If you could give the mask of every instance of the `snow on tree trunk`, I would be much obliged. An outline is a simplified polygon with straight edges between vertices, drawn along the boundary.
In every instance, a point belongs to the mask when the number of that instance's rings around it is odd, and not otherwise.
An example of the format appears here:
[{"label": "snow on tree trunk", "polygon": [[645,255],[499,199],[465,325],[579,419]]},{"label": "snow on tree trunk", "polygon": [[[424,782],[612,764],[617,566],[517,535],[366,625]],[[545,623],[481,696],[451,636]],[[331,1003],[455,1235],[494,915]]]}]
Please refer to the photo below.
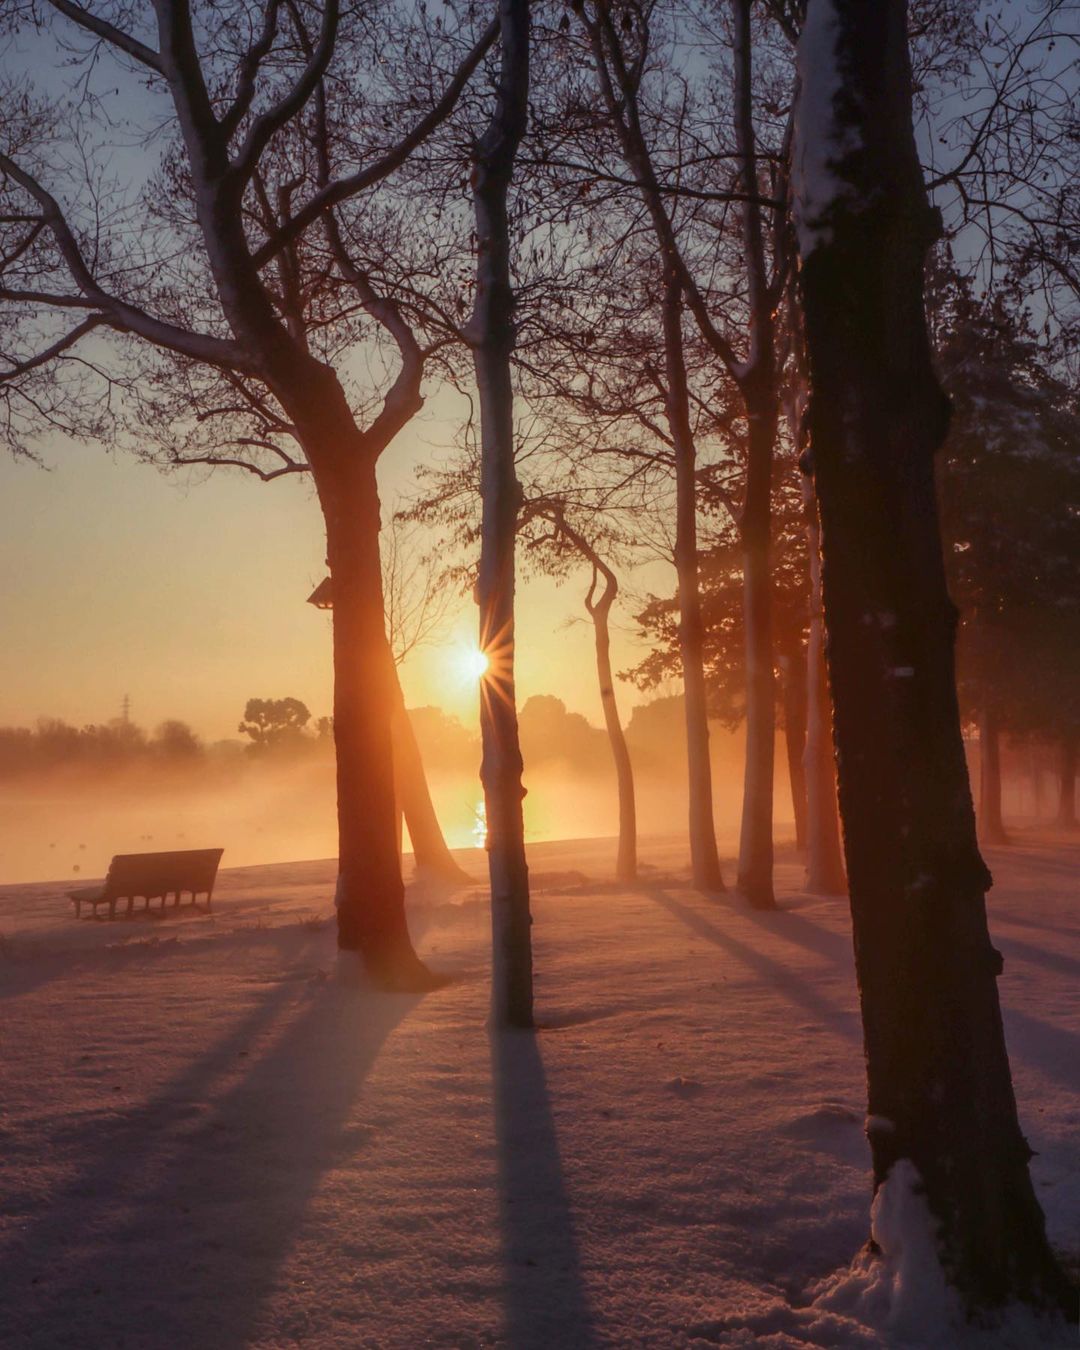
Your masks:
[{"label": "snow on tree trunk", "polygon": [[1068,734],[1062,740],[1060,748],[1060,778],[1057,823],[1060,828],[1075,829],[1078,823],[1076,808],[1076,785],[1078,750],[1078,737],[1074,734]]},{"label": "snow on tree trunk", "polygon": [[674,550],[679,610],[678,640],[683,679],[687,742],[691,868],[694,885],[704,890],[719,892],[725,889],[716,847],[704,660],[704,633],[701,611],[697,532],[696,452],[691,430],[682,327],[682,289],[678,274],[673,269],[665,279],[663,318],[667,380],[667,420],[672,433],[676,487],[676,526]]},{"label": "snow on tree trunk", "polygon": [[515,338],[507,199],[517,149],[526,128],[529,69],[529,0],[499,0],[501,58],[495,113],[473,152],[473,190],[477,259],[475,306],[469,327],[481,412],[481,547],[476,595],[480,609],[480,643],[490,662],[481,686],[482,779],[485,796],[491,890],[493,958],[491,1019],[494,1026],[533,1026],[531,923],[522,805],[524,793],[514,685],[515,544],[521,492],[516,476],[511,361]]},{"label": "snow on tree trunk", "polygon": [[980,715],[979,738],[980,783],[979,810],[979,829],[982,840],[987,844],[1003,845],[1009,842],[1003,819],[1002,806],[1002,785],[1000,755],[1000,734],[996,712],[988,701],[984,706]]},{"label": "snow on tree trunk", "polygon": [[847,891],[839,824],[831,702],[825,656],[818,510],[811,478],[805,477],[803,486],[810,572],[810,617],[807,646],[807,729],[805,755],[807,791],[807,868],[805,889],[812,894],[845,895]]},{"label": "snow on tree trunk", "polygon": [[934,483],[934,458],[946,431],[949,409],[933,374],[923,308],[923,264],[941,223],[928,205],[913,134],[905,4],[900,0],[810,0],[800,44],[793,182],[810,384],[809,452],[821,517],[824,607],[844,832],[866,1057],[875,1191],[901,1163],[924,1190],[944,1271],[971,1307],[1013,1299],[1056,1304],[1076,1316],[1076,1297],[1050,1249],[1027,1166],[1031,1154],[1019,1127],[995,981],[1003,965],[989,938],[984,897],[991,880],[978,851],[954,679],[956,612],[946,592]]}]

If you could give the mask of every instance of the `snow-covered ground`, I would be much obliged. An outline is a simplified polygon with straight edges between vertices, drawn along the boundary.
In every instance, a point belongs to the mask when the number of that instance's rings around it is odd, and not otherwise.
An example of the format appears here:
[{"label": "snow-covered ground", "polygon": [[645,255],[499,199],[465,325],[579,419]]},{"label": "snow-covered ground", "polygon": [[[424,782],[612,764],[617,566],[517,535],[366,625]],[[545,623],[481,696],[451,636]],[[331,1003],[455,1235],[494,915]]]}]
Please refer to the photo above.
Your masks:
[{"label": "snow-covered ground", "polygon": [[[610,843],[544,844],[532,848],[539,1034],[487,1034],[487,916],[484,890],[410,892],[411,918],[421,953],[454,981],[425,999],[373,994],[335,983],[330,862],[252,867],[222,873],[212,915],[74,923],[59,883],[0,888],[0,1345],[210,1350],[220,1347],[506,1347],[873,1346],[931,1343],[925,1326],[888,1324],[878,1295],[849,1264],[867,1235],[870,1205],[860,1036],[845,903],[799,894],[800,868],[790,854],[779,865],[783,912],[763,916],[688,889],[679,845],[646,840],[647,881],[632,891],[609,886]],[[1001,985],[1020,1108],[1053,1241],[1075,1259],[1080,1251],[1080,847],[1031,838],[993,856],[992,931],[1007,960]],[[1017,1320],[979,1345],[1050,1345],[1052,1334]],[[899,1263],[900,1278],[925,1279],[915,1259]],[[483,856],[461,855],[479,879]]]}]

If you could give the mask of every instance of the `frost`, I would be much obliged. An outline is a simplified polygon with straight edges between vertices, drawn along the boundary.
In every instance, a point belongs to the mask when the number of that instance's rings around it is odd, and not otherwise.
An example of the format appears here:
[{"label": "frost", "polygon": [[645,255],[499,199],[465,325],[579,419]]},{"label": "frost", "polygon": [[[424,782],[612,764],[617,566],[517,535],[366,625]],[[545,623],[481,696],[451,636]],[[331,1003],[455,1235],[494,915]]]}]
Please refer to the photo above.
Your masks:
[{"label": "frost", "polygon": [[806,259],[816,248],[831,241],[831,221],[837,202],[854,196],[854,188],[835,171],[842,160],[862,145],[856,129],[839,123],[835,102],[845,83],[838,61],[837,39],[839,24],[833,0],[809,0],[797,55],[797,72],[799,83],[792,168],[793,211],[801,258]]}]

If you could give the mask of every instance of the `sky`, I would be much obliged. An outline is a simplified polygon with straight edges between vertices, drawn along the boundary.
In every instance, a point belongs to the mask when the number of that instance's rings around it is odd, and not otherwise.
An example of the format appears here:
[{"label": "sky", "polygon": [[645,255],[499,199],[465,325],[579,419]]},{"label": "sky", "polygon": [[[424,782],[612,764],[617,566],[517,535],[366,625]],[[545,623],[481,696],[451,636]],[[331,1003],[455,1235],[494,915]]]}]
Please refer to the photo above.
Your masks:
[{"label": "sky", "polygon": [[[210,740],[233,736],[249,697],[298,697],[318,716],[331,711],[330,618],[304,602],[325,572],[321,513],[308,483],[287,478],[267,485],[240,471],[220,470],[194,478],[165,475],[125,454],[56,440],[41,447],[47,469],[0,455],[0,725],[31,725],[39,716],[58,717],[78,725],[115,718],[129,695],[133,720],[150,728],[169,716],[184,719]],[[588,581],[584,573],[559,587],[546,580],[525,582],[519,591],[518,700],[551,692],[598,724],[602,721],[590,633],[580,601]],[[437,644],[416,652],[401,670],[408,705],[436,704],[471,725],[478,719],[477,687],[464,671],[463,652],[475,647],[476,611],[470,598],[461,598]],[[411,488],[417,462],[433,455],[452,428],[433,413],[419,418],[385,454],[380,477],[386,507]],[[637,658],[626,610],[614,639],[616,670]],[[623,683],[618,691],[626,711],[643,696]],[[667,569],[657,568],[656,584],[664,584]]]}]

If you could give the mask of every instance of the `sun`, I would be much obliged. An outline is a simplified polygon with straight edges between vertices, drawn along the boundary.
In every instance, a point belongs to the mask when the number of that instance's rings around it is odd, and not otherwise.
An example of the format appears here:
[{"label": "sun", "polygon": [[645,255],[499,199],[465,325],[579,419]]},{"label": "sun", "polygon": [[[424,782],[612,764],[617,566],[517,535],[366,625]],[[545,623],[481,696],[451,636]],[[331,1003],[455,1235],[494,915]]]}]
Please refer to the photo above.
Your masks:
[{"label": "sun", "polygon": [[471,679],[480,680],[489,669],[489,659],[486,653],[478,649],[464,651],[461,658],[463,672]]}]

